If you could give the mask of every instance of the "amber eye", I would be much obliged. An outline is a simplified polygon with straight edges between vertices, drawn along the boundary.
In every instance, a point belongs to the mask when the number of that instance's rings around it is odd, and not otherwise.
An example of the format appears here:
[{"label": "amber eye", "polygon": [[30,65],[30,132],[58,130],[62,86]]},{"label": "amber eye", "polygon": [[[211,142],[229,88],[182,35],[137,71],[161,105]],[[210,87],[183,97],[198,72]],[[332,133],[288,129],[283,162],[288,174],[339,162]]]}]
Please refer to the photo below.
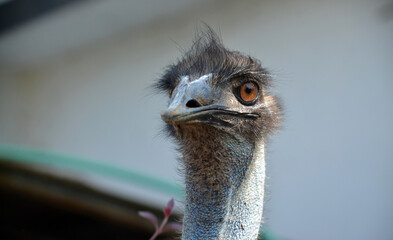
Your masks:
[{"label": "amber eye", "polygon": [[259,90],[257,84],[253,82],[247,82],[240,86],[239,92],[239,96],[243,103],[247,105],[251,104],[255,101],[258,96],[258,92]]}]

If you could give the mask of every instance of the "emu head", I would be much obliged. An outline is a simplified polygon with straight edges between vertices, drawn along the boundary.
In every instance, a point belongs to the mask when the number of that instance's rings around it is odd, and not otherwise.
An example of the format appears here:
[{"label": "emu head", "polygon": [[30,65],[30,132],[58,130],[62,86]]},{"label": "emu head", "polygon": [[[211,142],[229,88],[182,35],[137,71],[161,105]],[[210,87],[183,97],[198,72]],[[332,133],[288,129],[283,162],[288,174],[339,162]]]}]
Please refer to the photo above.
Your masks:
[{"label": "emu head", "polygon": [[166,72],[156,85],[161,90],[167,93],[169,100],[168,108],[162,114],[162,119],[168,123],[167,128],[175,137],[179,137],[178,126],[200,123],[202,128],[207,125],[222,129],[234,135],[243,137],[253,141],[265,138],[279,128],[281,117],[280,108],[276,98],[269,93],[271,82],[270,74],[263,68],[258,60],[235,51],[227,50],[213,31],[209,30],[205,35],[197,39],[191,49],[175,64],[168,66]]}]

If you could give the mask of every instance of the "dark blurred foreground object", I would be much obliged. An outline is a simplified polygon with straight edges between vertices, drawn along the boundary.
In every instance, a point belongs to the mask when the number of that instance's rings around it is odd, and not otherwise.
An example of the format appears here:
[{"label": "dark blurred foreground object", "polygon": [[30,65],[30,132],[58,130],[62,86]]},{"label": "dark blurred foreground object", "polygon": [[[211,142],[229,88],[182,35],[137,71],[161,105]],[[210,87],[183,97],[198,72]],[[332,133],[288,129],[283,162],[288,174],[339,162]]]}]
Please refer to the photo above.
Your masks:
[{"label": "dark blurred foreground object", "polygon": [[42,0],[38,1],[24,0],[13,0],[11,1],[5,1],[2,3],[0,3],[0,34],[7,31],[12,29],[27,22],[56,10],[62,7],[64,7],[72,3],[82,2],[84,0]]},{"label": "dark blurred foreground object", "polygon": [[[0,239],[110,239],[145,240],[149,238],[154,230],[151,224],[136,213],[140,210],[147,210],[160,216],[161,210],[110,195],[91,188],[79,182],[43,172],[37,170],[36,166],[28,164],[14,163],[0,158]],[[169,232],[158,239],[175,239],[174,234]]]}]

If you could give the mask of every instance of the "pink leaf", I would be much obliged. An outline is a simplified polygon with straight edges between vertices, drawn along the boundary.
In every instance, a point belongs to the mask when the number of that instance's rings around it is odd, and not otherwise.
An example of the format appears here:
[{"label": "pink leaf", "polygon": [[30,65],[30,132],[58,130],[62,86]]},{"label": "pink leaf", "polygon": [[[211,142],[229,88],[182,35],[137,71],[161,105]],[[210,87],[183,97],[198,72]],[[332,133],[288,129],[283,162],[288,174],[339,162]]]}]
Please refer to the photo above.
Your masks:
[{"label": "pink leaf", "polygon": [[168,205],[164,208],[164,212],[165,218],[168,218],[169,217],[171,213],[173,208],[174,208],[174,200],[173,198],[166,204]]},{"label": "pink leaf", "polygon": [[156,217],[153,213],[146,211],[138,211],[139,216],[140,216],[147,219],[153,223],[155,227],[155,229],[158,229],[158,221]]},{"label": "pink leaf", "polygon": [[176,223],[170,223],[168,224],[164,227],[164,228],[162,232],[171,231],[181,231],[182,229],[182,224]]}]

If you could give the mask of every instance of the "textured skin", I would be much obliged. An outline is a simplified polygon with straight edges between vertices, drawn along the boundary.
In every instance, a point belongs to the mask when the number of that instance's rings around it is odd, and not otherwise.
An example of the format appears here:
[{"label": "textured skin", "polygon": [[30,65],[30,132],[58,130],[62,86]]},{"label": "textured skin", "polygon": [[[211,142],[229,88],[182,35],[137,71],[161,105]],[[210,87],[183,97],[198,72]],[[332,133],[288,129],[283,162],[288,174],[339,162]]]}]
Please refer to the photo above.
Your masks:
[{"label": "textured skin", "polygon": [[[178,130],[181,134],[182,142],[193,142],[193,145],[183,145],[181,149],[184,156],[184,163],[186,174],[186,200],[183,239],[256,239],[262,219],[264,189],[265,167],[262,142],[257,145],[244,139],[238,139],[222,131],[211,127],[201,126],[187,126]],[[211,136],[218,136],[212,139]]]}]

